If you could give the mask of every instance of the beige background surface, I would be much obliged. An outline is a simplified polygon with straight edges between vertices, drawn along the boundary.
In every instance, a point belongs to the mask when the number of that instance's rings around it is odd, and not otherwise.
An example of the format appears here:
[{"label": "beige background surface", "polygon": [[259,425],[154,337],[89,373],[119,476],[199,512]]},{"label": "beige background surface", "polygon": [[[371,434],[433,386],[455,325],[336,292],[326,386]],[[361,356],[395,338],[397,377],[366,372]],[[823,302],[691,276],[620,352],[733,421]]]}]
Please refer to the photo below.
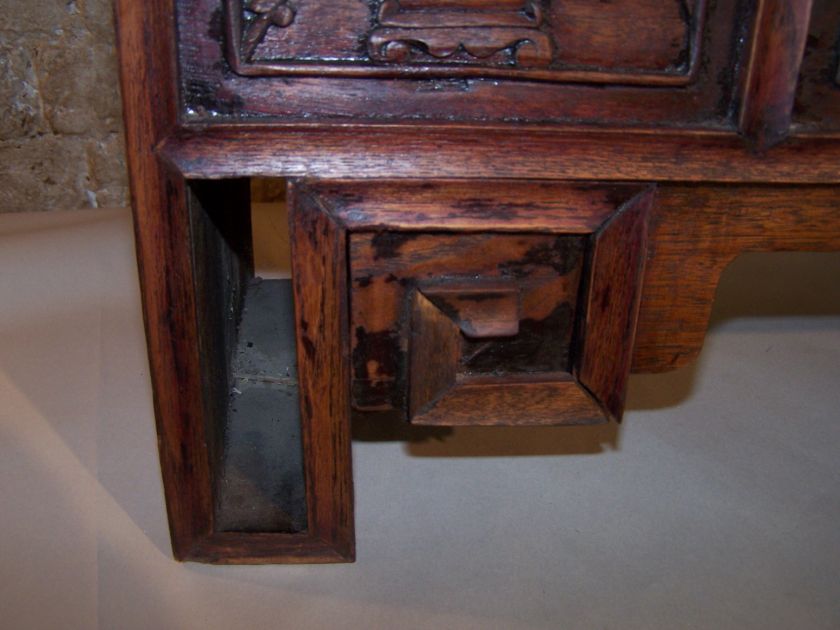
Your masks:
[{"label": "beige background surface", "polygon": [[666,375],[633,377],[627,418],[621,427],[457,430],[441,441],[411,442],[374,439],[368,430],[354,444],[359,559],[355,565],[230,567],[178,564],[171,559],[156,454],[150,391],[128,212],[120,211],[0,216],[0,628],[570,628],[837,629],[840,622],[840,255],[752,256],[741,260],[725,275],[708,344],[696,366]]}]

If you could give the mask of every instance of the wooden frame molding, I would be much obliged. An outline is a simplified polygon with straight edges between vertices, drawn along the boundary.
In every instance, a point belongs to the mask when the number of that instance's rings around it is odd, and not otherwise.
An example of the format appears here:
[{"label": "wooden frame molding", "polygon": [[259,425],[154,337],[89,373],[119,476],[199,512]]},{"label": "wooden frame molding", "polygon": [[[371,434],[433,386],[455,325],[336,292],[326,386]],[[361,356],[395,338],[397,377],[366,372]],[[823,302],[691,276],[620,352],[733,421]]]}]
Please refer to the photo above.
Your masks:
[{"label": "wooden frame molding", "polygon": [[[194,544],[210,534],[212,521],[212,497],[208,456],[203,423],[202,382],[200,373],[192,269],[188,248],[181,246],[190,240],[184,180],[158,160],[152,148],[171,132],[177,121],[174,58],[173,4],[167,0],[154,0],[142,4],[127,0],[116,3],[118,48],[120,53],[123,104],[126,117],[126,143],[141,290],[159,444],[159,452],[173,552],[177,559],[190,559]],[[127,52],[142,50],[147,44],[159,55],[135,55]]]},{"label": "wooden frame molding", "polygon": [[759,0],[742,91],[739,128],[755,149],[764,150],[784,140],[789,133],[798,81],[809,28],[813,0]]},{"label": "wooden frame molding", "polygon": [[[507,178],[572,180],[736,183],[765,182],[806,184],[840,183],[840,137],[793,136],[764,156],[745,151],[743,139],[730,132],[658,131],[649,129],[609,130],[535,127],[524,130],[510,127],[430,126],[420,135],[405,126],[340,126],[325,134],[323,128],[299,126],[253,128],[246,125],[210,128],[185,128],[158,145],[159,155],[190,178],[227,178],[236,176],[350,178]],[[487,155],[521,156],[515,160],[486,160]]]},{"label": "wooden frame molding", "polygon": [[[124,110],[126,115],[126,138],[145,325],[154,396],[160,459],[173,551],[176,559],[223,563],[304,562],[346,562],[354,558],[352,487],[346,378],[341,349],[344,337],[343,250],[340,231],[330,231],[330,221],[316,209],[303,209],[293,217],[298,277],[307,279],[296,288],[298,317],[312,324],[307,337],[299,339],[299,370],[304,403],[302,407],[309,527],[303,534],[216,532],[214,526],[211,458],[201,344],[196,286],[198,275],[190,253],[191,230],[185,174],[161,161],[152,149],[177,126],[174,62],[174,6],[170,0],[153,0],[147,3],[119,0],[116,4]],[[323,374],[335,375],[325,396],[323,389]],[[156,54],[133,54],[148,45]],[[310,227],[320,227],[317,238],[308,234]],[[332,276],[334,283],[322,281]]]},{"label": "wooden frame molding", "polygon": [[355,557],[352,468],[350,443],[349,368],[347,363],[346,268],[344,231],[321,209],[298,197],[293,190],[290,221],[293,249],[293,277],[297,338],[298,370],[308,523],[306,531],[298,533],[236,532],[213,532],[196,540],[185,559],[219,563],[285,563],[352,562]]},{"label": "wooden frame molding", "polygon": [[[353,401],[358,410],[408,409],[408,420],[416,424],[579,424],[621,419],[640,298],[647,242],[647,223],[654,195],[651,188],[628,185],[605,186],[487,180],[482,182],[433,181],[419,182],[318,181],[302,185],[301,189],[349,230],[353,344]],[[552,338],[563,334],[561,321],[549,323],[549,311],[567,307],[575,327],[570,365],[549,362],[537,372],[517,373],[523,367],[512,365],[506,376],[484,374],[467,356],[482,352],[519,355],[534,344],[520,335],[519,322],[529,322],[529,335],[538,335],[544,323]],[[575,259],[578,246],[590,251],[585,265]],[[518,304],[528,299],[528,312]],[[401,366],[397,356],[409,356]],[[471,341],[462,347],[462,334]]]}]

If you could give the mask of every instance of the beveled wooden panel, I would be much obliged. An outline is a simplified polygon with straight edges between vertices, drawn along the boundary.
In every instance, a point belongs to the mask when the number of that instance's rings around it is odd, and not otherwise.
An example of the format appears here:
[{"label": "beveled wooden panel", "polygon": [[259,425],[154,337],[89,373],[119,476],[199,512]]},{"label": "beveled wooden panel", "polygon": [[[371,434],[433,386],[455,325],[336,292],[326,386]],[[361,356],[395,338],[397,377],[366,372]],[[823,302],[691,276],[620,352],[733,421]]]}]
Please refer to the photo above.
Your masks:
[{"label": "beveled wooden panel", "polygon": [[[458,9],[454,6],[402,5],[395,11],[384,11],[394,3],[364,3],[352,0],[297,2],[253,0],[246,11],[239,0],[181,0],[178,4],[178,32],[184,121],[214,122],[277,119],[308,122],[479,121],[552,122],[610,122],[632,124],[726,126],[740,40],[735,35],[737,0],[722,0],[704,8],[704,0],[663,5],[652,0],[623,0],[620,9],[586,0],[569,0],[561,5],[535,0],[522,0],[514,12],[507,4],[479,3]],[[577,30],[591,29],[575,38],[555,31],[554,19]],[[435,11],[447,14],[447,20],[438,20]],[[607,92],[597,86],[607,84],[616,88]]]},{"label": "beveled wooden panel", "polygon": [[595,234],[586,295],[585,317],[580,328],[576,374],[580,381],[603,405],[610,417],[620,421],[623,414],[627,383],[630,372],[639,305],[643,289],[643,273],[648,252],[648,223],[654,192],[650,190],[639,195],[619,209]]},{"label": "beveled wooden panel", "polygon": [[570,375],[559,375],[554,379],[545,381],[529,380],[522,382],[490,378],[484,379],[472,379],[451,389],[429,410],[413,420],[414,424],[425,426],[523,426],[601,424],[607,421],[607,416],[595,398]]},{"label": "beveled wooden panel", "polygon": [[248,76],[292,74],[379,76],[417,75],[510,77],[555,81],[683,85],[689,82],[699,58],[706,0],[664,3],[659,0],[620,0],[608,3],[593,3],[589,0],[379,0],[367,4],[353,0],[295,3],[284,0],[225,0],[229,60],[234,71]]},{"label": "beveled wooden panel", "polygon": [[423,288],[423,295],[439,309],[448,314],[464,335],[471,339],[479,339],[516,336],[519,332],[521,315],[520,291],[513,282],[485,283],[468,283],[446,282],[448,283]]},{"label": "beveled wooden panel", "polygon": [[[555,423],[592,421],[595,407],[597,419],[621,418],[644,261],[651,190],[637,185],[577,186],[539,182],[490,181],[484,182],[326,182],[304,183],[306,193],[349,230],[353,383],[352,402],[357,411],[407,410],[410,420],[418,424],[446,424],[451,401],[467,395],[470,407],[455,413],[460,424]],[[480,390],[488,400],[515,402],[529,390],[529,383],[539,383],[538,391],[570,396],[530,418],[526,414],[514,423],[515,411],[481,406]]]},{"label": "beveled wooden panel", "polygon": [[[454,426],[593,424],[606,421],[608,417],[598,400],[568,371],[557,371],[552,368],[571,369],[561,365],[542,371],[532,340],[544,344],[551,352],[557,348],[558,335],[562,340],[563,328],[548,326],[539,331],[505,331],[507,339],[484,338],[479,342],[473,342],[460,326],[461,312],[452,310],[450,302],[436,302],[426,296],[438,286],[414,290],[410,317],[408,418],[413,425]],[[491,311],[499,306],[498,301],[480,299],[474,308],[486,308]],[[534,368],[515,372],[509,371],[512,358],[518,358],[521,368]],[[474,356],[484,354],[483,365],[475,365]],[[489,294],[476,292],[470,296],[480,298]],[[498,295],[498,289],[493,287],[489,295]],[[523,322],[523,327],[530,327],[531,323]]]},{"label": "beveled wooden panel", "polygon": [[581,236],[526,234],[464,233],[427,233],[384,231],[352,233],[350,237],[351,301],[353,376],[353,405],[360,410],[398,409],[405,406],[407,373],[406,364],[410,330],[407,324],[407,301],[415,290],[428,287],[432,298],[449,284],[477,290],[488,283],[488,291],[497,289],[499,282],[506,282],[521,293],[517,336],[487,340],[465,340],[462,352],[464,371],[518,373],[567,371],[585,242]]},{"label": "beveled wooden panel", "polygon": [[421,291],[416,291],[413,296],[411,310],[411,334],[413,338],[408,368],[411,377],[408,399],[408,417],[413,418],[423,415],[427,409],[435,405],[442,394],[451,389],[457,380],[459,359],[461,355],[461,340],[460,331],[454,321],[440,310]]}]

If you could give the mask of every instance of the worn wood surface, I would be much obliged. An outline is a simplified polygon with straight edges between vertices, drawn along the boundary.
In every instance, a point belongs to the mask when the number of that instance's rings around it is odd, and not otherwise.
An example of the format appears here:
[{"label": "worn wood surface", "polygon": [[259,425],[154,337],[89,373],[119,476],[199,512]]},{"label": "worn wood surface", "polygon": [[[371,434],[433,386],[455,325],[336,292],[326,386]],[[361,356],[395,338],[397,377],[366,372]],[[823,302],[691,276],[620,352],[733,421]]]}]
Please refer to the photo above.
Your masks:
[{"label": "worn wood surface", "polygon": [[415,291],[412,300],[410,350],[408,369],[411,376],[408,400],[408,416],[413,422],[437,403],[438,399],[455,385],[461,352],[461,341],[459,329],[453,320],[443,313],[421,291]]},{"label": "worn wood surface", "polygon": [[566,370],[583,256],[583,238],[576,236],[494,233],[353,232],[350,237],[351,299],[353,375],[353,404],[357,409],[374,410],[401,408],[405,406],[409,328],[406,318],[407,301],[413,290],[453,283],[459,286],[470,285],[477,290],[485,283],[509,282],[521,292],[519,335],[489,344],[476,340],[477,347],[463,349],[463,355],[472,357],[461,369],[481,372],[500,370],[507,372],[554,372]]},{"label": "worn wood surface", "polygon": [[[305,532],[296,533],[205,531],[193,538],[184,559],[224,564],[351,562],[355,555],[349,415],[349,373],[347,339],[346,243],[344,230],[335,224],[320,208],[293,194],[290,201],[292,206],[291,223],[298,364],[298,379],[308,524]],[[177,493],[173,498],[177,505],[184,498]],[[181,477],[164,483],[182,483]],[[211,418],[207,421],[210,426],[220,420]],[[163,422],[176,420],[163,416]]]},{"label": "worn wood surface", "polygon": [[488,283],[466,283],[450,282],[445,284],[424,288],[423,293],[437,308],[447,314],[466,337],[473,339],[508,337],[517,335],[520,330],[521,309],[519,288],[512,282]]},{"label": "worn wood surface", "polygon": [[499,378],[472,378],[451,389],[432,407],[419,417],[412,420],[416,424],[430,426],[524,426],[598,424],[606,422],[606,416],[597,401],[568,374],[557,374],[542,383],[533,377],[519,382],[508,377],[501,382]]},{"label": "worn wood surface", "polygon": [[339,554],[345,561],[353,561],[355,554],[353,488],[350,436],[348,300],[347,285],[346,232],[309,199],[293,190],[290,196],[290,229],[292,249],[292,267],[296,320],[299,387],[310,537]]},{"label": "worn wood surface", "polygon": [[763,150],[783,140],[789,133],[796,90],[809,27],[813,0],[759,0],[747,65],[744,72],[739,121],[739,129],[756,149]]},{"label": "worn wood surface", "polygon": [[834,0],[813,0],[810,25],[796,93],[793,115],[794,129],[806,129],[812,132],[840,131],[840,4]]},{"label": "worn wood surface", "polygon": [[[410,344],[408,419],[413,424],[423,426],[523,426],[602,423],[607,417],[598,401],[567,372],[559,371],[510,372],[503,353],[490,351],[493,355],[487,370],[475,370],[470,360],[470,353],[481,352],[499,339],[489,338],[482,345],[467,344],[457,323],[460,314],[442,310],[421,291],[415,291],[412,300]],[[527,350],[523,357],[527,363],[537,358]],[[560,331],[548,331],[547,346],[552,344],[551,335]]]},{"label": "worn wood surface", "polygon": [[[517,0],[513,2],[462,0],[411,2],[404,0],[375,0],[366,6],[353,0],[334,0],[328,4],[244,3],[240,0],[224,0],[224,29],[230,66],[239,74],[249,76],[410,76],[523,78],[540,80],[653,85],[684,85],[690,82],[700,56],[706,0],[664,4],[658,0],[624,0],[595,4],[587,0]],[[191,12],[181,23],[194,29],[202,22]],[[208,33],[208,39],[218,38],[218,28]]]},{"label": "worn wood surface", "polygon": [[[306,534],[221,534],[213,531],[213,459],[207,449],[215,444],[211,429],[218,421],[207,414],[223,413],[213,401],[219,397],[226,350],[212,346],[215,340],[227,345],[231,326],[210,317],[206,309],[222,305],[236,309],[236,296],[212,293],[217,270],[230,283],[249,274],[248,221],[230,204],[245,197],[237,183],[204,185],[193,200],[191,221],[184,178],[155,156],[154,147],[177,126],[173,3],[165,0],[138,3],[120,0],[116,3],[117,29],[138,262],[154,398],[160,458],[173,551],[177,559],[222,562],[311,561],[347,561],[353,558],[352,489],[349,467],[348,405],[341,416],[342,402],[346,403],[346,383],[333,385],[334,396],[321,396],[321,381],[311,382],[322,374],[342,375],[323,365],[305,375],[306,387],[319,392],[317,404],[331,407],[315,416],[309,415],[308,432],[310,494],[319,498],[310,505],[312,530]],[[319,275],[310,287],[323,287],[335,305],[333,310],[325,309],[326,317],[335,316],[347,304],[336,284],[322,285],[319,262],[328,261],[330,273],[338,273],[344,249],[334,241],[323,244],[331,257],[298,244],[303,249],[302,276]],[[339,348],[345,335],[346,318],[337,317],[314,334],[325,336],[317,341],[322,348]],[[227,251],[236,240],[243,245]],[[193,261],[193,255],[213,260]]]},{"label": "worn wood surface", "polygon": [[732,133],[708,132],[661,132],[634,130],[585,130],[570,128],[465,127],[395,128],[351,126],[325,130],[317,128],[264,128],[188,129],[168,139],[161,148],[161,154],[189,177],[279,176],[366,179],[387,178],[504,178],[654,182],[663,181],[811,183],[840,183],[840,135],[792,137],[763,156],[746,152],[743,139]]},{"label": "worn wood surface", "polygon": [[695,70],[701,53],[703,31],[707,2],[663,2],[659,0],[622,0],[606,2],[556,0],[550,3],[550,16],[558,46],[556,60],[570,65],[617,70],[623,72],[659,72],[685,77],[686,83]]},{"label": "worn wood surface", "polygon": [[310,533],[286,534],[251,532],[244,533],[232,532],[215,532],[207,536],[197,540],[191,549],[190,560],[215,564],[302,564],[345,563],[352,560],[346,553],[315,538]]},{"label": "worn wood surface", "polygon": [[616,212],[593,237],[594,242],[586,289],[585,315],[580,321],[577,363],[575,371],[578,378],[604,407],[611,418],[621,420],[623,411],[634,343],[647,247],[647,227],[653,195],[652,189],[637,196]]},{"label": "worn wood surface", "polygon": [[[260,22],[242,13],[240,0],[229,0],[221,12],[220,0],[180,0],[179,25],[184,119],[213,124],[226,121],[264,121],[269,117],[312,122],[553,122],[714,126],[725,127],[737,68],[737,0],[720,0],[705,10],[703,0],[663,3],[658,0],[623,0],[603,4],[582,0],[519,3],[522,9],[514,13],[504,6],[498,13],[531,22],[528,27],[482,25],[421,28],[378,26],[378,4],[350,0],[292,3],[295,14],[291,23],[271,26],[257,47],[227,42],[244,37]],[[456,13],[458,19],[475,12],[462,5],[439,8],[442,13]],[[414,24],[427,10],[409,10]]]},{"label": "worn wood surface", "polygon": [[[167,170],[154,154],[153,147],[172,131],[177,119],[176,99],[173,3],[169,0],[153,0],[141,4],[130,0],[117,0],[116,5],[118,47],[120,51],[121,83],[126,125],[126,143],[135,224],[136,246],[157,426],[159,451],[173,551],[177,559],[191,558],[194,543],[212,531],[212,491],[203,413],[202,380],[199,364],[199,336],[196,324],[196,306],[189,244],[190,233],[184,184],[180,175]],[[141,54],[154,49],[155,54]]]},{"label": "worn wood surface", "polygon": [[740,253],[751,252],[790,251],[840,251],[840,187],[729,186],[676,185],[659,187],[651,219],[648,256],[633,359],[633,372],[659,372],[682,367],[693,361],[702,347],[720,274]]},{"label": "worn wood surface", "polygon": [[636,184],[567,184],[547,181],[481,180],[462,181],[360,180],[349,182],[312,181],[307,186],[315,193],[329,200],[330,212],[350,229],[357,231],[377,231],[386,229],[406,231],[480,231],[491,227],[494,232],[538,232],[562,234],[588,234],[594,232],[617,208],[645,188]]},{"label": "worn wood surface", "polygon": [[[620,419],[633,342],[651,192],[637,186],[580,186],[488,180],[484,182],[437,181],[415,182],[310,182],[305,185],[324,207],[350,230],[351,315],[353,334],[353,403],[356,409],[368,411],[408,408],[411,422],[445,424],[441,411],[461,387],[481,384],[490,397],[489,375],[495,375],[494,387],[504,387],[506,374],[520,387],[525,373],[538,379],[574,370],[611,416]],[[495,423],[509,414],[474,405],[461,414],[459,423],[466,423],[470,412],[478,423]],[[587,286],[579,287],[587,238],[593,239]],[[539,413],[540,422],[567,422],[561,405],[557,414]],[[570,353],[575,322],[580,324],[576,357]],[[587,316],[583,320],[577,310],[578,295],[587,301]],[[535,225],[553,230],[554,235],[529,231]],[[434,347],[440,347],[440,354],[434,362]],[[404,231],[386,229],[398,224]],[[453,226],[466,231],[453,233]],[[518,423],[534,422],[523,417]]]}]

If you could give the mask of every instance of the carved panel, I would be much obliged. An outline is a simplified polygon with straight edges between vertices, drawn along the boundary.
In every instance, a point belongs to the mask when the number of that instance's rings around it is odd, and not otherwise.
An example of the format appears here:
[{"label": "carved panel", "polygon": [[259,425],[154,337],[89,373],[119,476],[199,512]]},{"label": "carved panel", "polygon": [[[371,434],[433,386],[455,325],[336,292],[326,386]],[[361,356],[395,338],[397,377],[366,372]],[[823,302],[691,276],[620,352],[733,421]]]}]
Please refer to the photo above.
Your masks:
[{"label": "carved panel", "polygon": [[284,28],[291,24],[296,14],[295,10],[290,7],[287,0],[246,0],[243,5],[243,21],[241,37],[241,53],[245,59],[251,59],[257,46],[263,41],[269,29],[273,27]]},{"label": "carved panel", "polygon": [[451,6],[430,0],[412,3],[404,0],[384,0],[378,15],[378,27],[368,36],[368,50],[372,60],[402,63],[413,61],[432,63],[443,61],[511,65],[521,68],[546,66],[552,61],[552,47],[550,37],[539,29],[543,24],[543,10],[539,0],[521,0],[517,2],[504,2],[460,3],[467,6]]},{"label": "carved panel", "polygon": [[225,0],[229,61],[235,72],[244,75],[430,76],[504,77],[552,81],[670,85],[682,85],[691,82],[698,60],[706,0],[664,3],[659,0],[616,0],[610,3],[594,3],[589,0],[376,0],[366,3],[350,0],[320,2],[301,0]]}]

